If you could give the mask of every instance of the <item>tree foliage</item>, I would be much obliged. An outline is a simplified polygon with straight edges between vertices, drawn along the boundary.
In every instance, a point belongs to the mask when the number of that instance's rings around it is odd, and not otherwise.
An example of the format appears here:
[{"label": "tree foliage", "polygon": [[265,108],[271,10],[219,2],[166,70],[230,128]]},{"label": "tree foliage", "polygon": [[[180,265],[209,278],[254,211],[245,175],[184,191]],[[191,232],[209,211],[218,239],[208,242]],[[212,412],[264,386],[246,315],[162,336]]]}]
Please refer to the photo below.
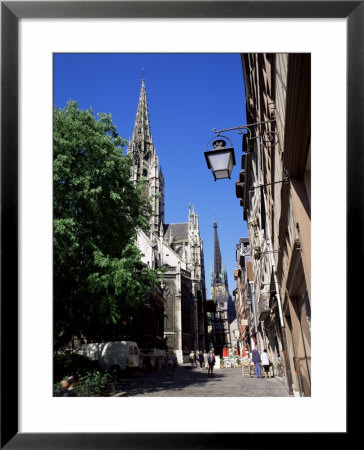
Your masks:
[{"label": "tree foliage", "polygon": [[150,200],[143,194],[145,187],[141,184],[135,184],[130,181],[131,159],[122,152],[125,144],[116,131],[109,114],[94,114],[92,110],[79,110],[76,102],[70,101],[64,109],[54,108],[53,136],[54,140],[54,326],[56,348],[67,341],[73,334],[98,337],[103,333],[114,333],[120,321],[126,320],[144,300],[146,292],[157,284],[159,273],[150,269],[141,262],[141,253],[135,245],[137,228],[147,229],[151,212]]}]

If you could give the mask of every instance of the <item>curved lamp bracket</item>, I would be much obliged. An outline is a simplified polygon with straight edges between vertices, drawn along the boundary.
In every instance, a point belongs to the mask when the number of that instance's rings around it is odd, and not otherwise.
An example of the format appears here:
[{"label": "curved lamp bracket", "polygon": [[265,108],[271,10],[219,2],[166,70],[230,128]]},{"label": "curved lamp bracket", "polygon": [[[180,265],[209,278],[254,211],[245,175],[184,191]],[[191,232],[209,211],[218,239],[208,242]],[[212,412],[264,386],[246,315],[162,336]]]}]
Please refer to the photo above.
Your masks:
[{"label": "curved lamp bracket", "polygon": [[[275,146],[279,141],[277,132],[273,131],[267,131],[262,134],[258,136],[256,135],[252,135],[252,130],[249,128],[251,127],[268,123],[277,122],[274,118],[273,120],[250,124],[245,125],[221,130],[216,130],[216,127],[211,130],[218,135],[216,136],[221,136],[222,132],[237,130],[237,133],[241,135],[246,134],[248,135],[248,139],[251,140],[255,139],[259,141],[261,145],[267,148],[271,148]],[[244,133],[244,130],[247,130],[247,133]]]}]

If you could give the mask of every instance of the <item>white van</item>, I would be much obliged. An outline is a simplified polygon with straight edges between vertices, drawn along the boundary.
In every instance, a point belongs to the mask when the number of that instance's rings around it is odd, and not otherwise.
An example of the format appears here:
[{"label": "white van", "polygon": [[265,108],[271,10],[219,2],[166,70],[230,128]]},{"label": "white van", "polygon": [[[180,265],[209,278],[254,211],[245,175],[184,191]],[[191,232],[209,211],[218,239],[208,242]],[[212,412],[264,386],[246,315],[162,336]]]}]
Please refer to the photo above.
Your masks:
[{"label": "white van", "polygon": [[76,351],[76,353],[85,357],[90,360],[99,362],[100,367],[114,373],[119,376],[120,376],[122,372],[135,370],[139,365],[139,352],[137,343],[133,341],[116,341],[112,342],[98,343],[82,344]]}]

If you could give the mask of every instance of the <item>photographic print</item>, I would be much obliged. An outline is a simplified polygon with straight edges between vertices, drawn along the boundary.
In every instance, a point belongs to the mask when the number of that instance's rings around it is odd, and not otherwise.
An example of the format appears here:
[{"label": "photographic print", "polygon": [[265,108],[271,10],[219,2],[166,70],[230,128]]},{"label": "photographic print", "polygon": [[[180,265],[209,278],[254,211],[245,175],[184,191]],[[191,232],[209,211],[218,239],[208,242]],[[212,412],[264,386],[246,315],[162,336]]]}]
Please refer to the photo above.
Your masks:
[{"label": "photographic print", "polygon": [[[226,448],[256,443],[256,432],[281,442],[280,433],[295,432],[301,440],[307,432],[335,433],[335,441],[347,434],[345,350],[346,290],[359,275],[355,258],[337,256],[337,236],[350,242],[361,235],[360,179],[362,136],[361,72],[363,2],[284,2],[197,2],[13,2],[2,2],[2,330],[2,404],[1,445],[16,448],[95,448],[218,446]],[[165,262],[168,255],[152,245],[139,247],[138,236],[148,233],[153,212],[147,174],[134,183],[127,158],[133,135],[143,82],[147,102],[150,137],[164,182],[164,224],[177,231],[179,224],[188,224],[190,213],[197,218],[204,263],[203,315],[207,316],[207,347],[216,350],[212,378],[206,369],[190,365],[189,354],[202,350],[192,325],[181,312],[180,341],[193,343],[185,349],[181,343],[182,363],[170,339],[179,332],[168,329],[167,289],[177,285],[170,267],[148,266],[152,253]],[[56,206],[53,121],[58,113],[58,170],[67,168],[67,157],[76,141],[93,146],[95,171],[91,165],[69,165],[69,173],[76,174],[68,201],[74,201],[73,213],[85,211],[87,200],[92,206],[83,222],[65,218]],[[138,215],[128,216],[124,230],[131,231],[127,257],[123,259],[118,245],[109,252],[105,245],[114,228],[105,228],[107,207],[117,202],[118,187],[128,188]],[[311,55],[312,84],[311,109],[314,148],[312,192],[308,177],[309,164],[304,168],[303,187],[299,146],[307,142],[307,123],[301,122],[308,105],[302,102],[304,66],[289,70],[289,56]],[[82,345],[132,342],[134,361],[138,356],[138,368],[110,370],[77,352]],[[144,58],[121,68],[115,61],[103,75],[97,61],[86,66],[84,56],[145,56],[197,55],[192,65],[165,59],[158,68]],[[101,190],[91,185],[107,154],[111,158],[101,174],[123,173],[118,184],[110,182],[105,208],[100,207]],[[157,324],[146,319],[163,305],[163,315],[152,345],[128,334],[137,319],[144,334]],[[267,345],[270,379],[257,379],[251,351]],[[185,266],[177,269],[196,312],[199,306],[197,278]],[[225,304],[235,306],[236,326],[228,319],[230,343],[220,350],[212,338],[225,338]],[[54,298],[54,263],[63,256],[65,282]],[[312,280],[307,269],[308,230],[304,221],[312,213]],[[311,284],[314,307],[312,373],[309,352]],[[79,267],[72,258],[87,234],[89,246]],[[221,259],[221,270],[215,286],[215,230]],[[206,411],[229,410],[230,419],[212,421]],[[225,175],[214,168],[212,158],[225,155]],[[187,246],[188,241],[163,241],[170,259],[174,245]],[[341,369],[328,377],[327,361],[339,360]],[[70,68],[55,61],[57,56],[76,56]],[[70,73],[77,77],[77,57],[86,67],[75,86]],[[190,69],[209,55],[203,71],[191,75]],[[177,364],[170,375],[167,356],[172,349]],[[79,269],[90,262],[95,265],[86,278]],[[72,397],[74,401],[61,398],[61,381]],[[72,113],[79,125],[72,130],[66,118]],[[126,280],[123,298],[131,303],[118,302],[124,275]],[[340,131],[329,141],[327,132],[340,124]],[[161,351],[166,366],[153,367]],[[226,300],[216,309],[215,292]],[[267,407],[273,412],[268,420],[261,420]],[[95,300],[103,289],[108,292],[98,304]],[[278,54],[287,59],[278,71]],[[68,128],[73,134],[67,143],[63,133]],[[279,395],[271,399],[273,386],[279,386]],[[105,239],[90,229],[97,224]],[[55,255],[57,227],[60,255]],[[226,382],[236,389],[231,399]],[[103,152],[97,156],[96,150],[101,139]],[[162,386],[150,388],[149,378]],[[176,261],[187,257],[176,252]],[[185,387],[196,391],[189,397]],[[299,227],[291,220],[298,215]],[[141,392],[140,379],[147,383]],[[115,89],[114,74],[120,79]],[[276,235],[288,229],[288,236]],[[67,288],[74,301],[66,298]],[[312,159],[308,149],[306,164]]]},{"label": "photographic print", "polygon": [[311,54],[305,53],[53,53],[53,396],[70,397],[311,397]]}]

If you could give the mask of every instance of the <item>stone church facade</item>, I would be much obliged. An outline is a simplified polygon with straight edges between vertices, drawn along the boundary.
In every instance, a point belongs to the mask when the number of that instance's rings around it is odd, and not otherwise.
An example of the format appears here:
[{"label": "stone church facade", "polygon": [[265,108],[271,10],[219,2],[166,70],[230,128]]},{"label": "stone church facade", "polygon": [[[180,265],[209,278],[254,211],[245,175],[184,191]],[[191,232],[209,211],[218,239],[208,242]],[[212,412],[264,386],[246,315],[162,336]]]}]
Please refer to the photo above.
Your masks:
[{"label": "stone church facade", "polygon": [[131,178],[136,184],[143,176],[147,181],[148,194],[151,199],[153,212],[151,219],[148,233],[138,229],[137,239],[138,245],[143,254],[142,260],[151,268],[164,267],[165,271],[164,279],[161,285],[164,302],[164,336],[167,340],[168,347],[174,350],[179,363],[183,362],[191,350],[202,350],[207,348],[207,332],[206,315],[204,310],[205,300],[205,278],[203,252],[203,245],[199,227],[199,219],[192,206],[188,205],[188,222],[166,224],[164,217],[164,178],[159,164],[159,160],[153,142],[151,133],[145,83],[143,78],[139,99],[133,134],[128,146],[127,154],[132,157],[133,161],[131,172]]}]

